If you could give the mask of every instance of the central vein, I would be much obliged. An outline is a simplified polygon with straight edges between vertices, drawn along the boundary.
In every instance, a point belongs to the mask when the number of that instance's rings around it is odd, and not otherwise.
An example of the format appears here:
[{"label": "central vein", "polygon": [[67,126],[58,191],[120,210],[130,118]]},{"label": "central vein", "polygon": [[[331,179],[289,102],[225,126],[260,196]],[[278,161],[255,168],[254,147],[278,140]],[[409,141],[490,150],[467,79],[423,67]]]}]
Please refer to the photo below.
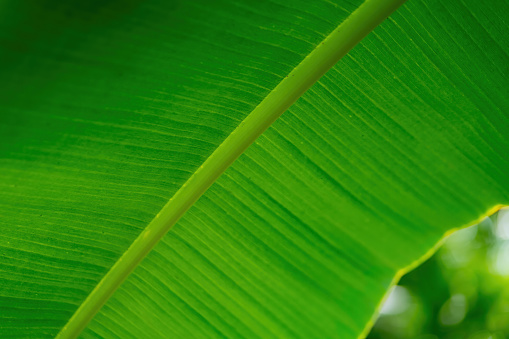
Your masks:
[{"label": "central vein", "polygon": [[166,233],[234,161],[285,111],[308,89],[352,48],[402,4],[406,0],[367,0],[355,11],[305,58],[237,127],[174,195],[103,278],[58,334],[57,338],[76,338],[89,322],[120,285]]}]

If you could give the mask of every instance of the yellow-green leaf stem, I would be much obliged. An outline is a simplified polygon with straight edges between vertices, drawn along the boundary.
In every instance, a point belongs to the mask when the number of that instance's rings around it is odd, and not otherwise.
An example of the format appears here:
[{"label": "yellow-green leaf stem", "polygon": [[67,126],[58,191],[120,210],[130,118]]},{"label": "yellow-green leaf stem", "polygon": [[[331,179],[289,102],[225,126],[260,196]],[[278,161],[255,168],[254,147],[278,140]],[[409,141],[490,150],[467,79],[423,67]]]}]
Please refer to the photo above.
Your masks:
[{"label": "yellow-green leaf stem", "polygon": [[99,283],[60,332],[57,338],[72,338],[77,336],[119,286],[164,235],[210,186],[247,148],[257,138],[288,108],[328,70],[370,32],[402,4],[405,0],[367,0],[305,58],[247,117],[224,141],[168,202]]}]

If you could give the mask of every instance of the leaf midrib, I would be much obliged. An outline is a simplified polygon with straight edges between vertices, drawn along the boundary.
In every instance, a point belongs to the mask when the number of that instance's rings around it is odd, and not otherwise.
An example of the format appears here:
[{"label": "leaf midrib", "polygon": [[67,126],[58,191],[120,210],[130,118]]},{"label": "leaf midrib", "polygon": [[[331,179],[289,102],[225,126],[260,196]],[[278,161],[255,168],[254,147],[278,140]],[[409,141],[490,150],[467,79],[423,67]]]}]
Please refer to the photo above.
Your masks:
[{"label": "leaf midrib", "polygon": [[262,133],[308,89],[359,42],[394,11],[407,0],[367,0],[353,12],[268,94],[264,99],[215,150],[210,156],[182,186],[135,240],[127,250],[112,267],[80,306],[59,333],[56,338],[76,338],[116,290],[164,235],[217,179]]}]

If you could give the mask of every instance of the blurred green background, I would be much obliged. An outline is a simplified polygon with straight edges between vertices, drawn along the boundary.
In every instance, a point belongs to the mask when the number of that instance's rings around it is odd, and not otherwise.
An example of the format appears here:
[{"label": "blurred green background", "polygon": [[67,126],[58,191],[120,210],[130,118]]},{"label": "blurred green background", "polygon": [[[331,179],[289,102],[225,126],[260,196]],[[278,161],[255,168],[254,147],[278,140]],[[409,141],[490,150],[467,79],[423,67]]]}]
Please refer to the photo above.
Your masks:
[{"label": "blurred green background", "polygon": [[452,339],[492,339],[509,338],[509,209],[502,209],[498,213],[476,225],[454,233],[445,242],[438,252],[418,268],[404,276],[398,285],[393,287],[382,308],[378,319],[368,337],[370,339],[406,338],[429,339],[441,338]]}]

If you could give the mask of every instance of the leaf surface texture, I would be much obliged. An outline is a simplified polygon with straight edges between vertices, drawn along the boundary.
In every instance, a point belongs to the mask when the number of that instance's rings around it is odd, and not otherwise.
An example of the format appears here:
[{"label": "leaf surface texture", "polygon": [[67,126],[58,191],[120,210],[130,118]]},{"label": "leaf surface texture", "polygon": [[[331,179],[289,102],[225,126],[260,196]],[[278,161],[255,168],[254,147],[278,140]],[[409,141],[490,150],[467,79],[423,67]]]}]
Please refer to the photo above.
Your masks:
[{"label": "leaf surface texture", "polygon": [[[497,204],[509,204],[507,44],[503,44],[509,6],[503,1],[478,2],[471,0],[446,3],[434,1],[410,1],[364,40],[318,82],[243,154],[162,240],[98,314],[83,334],[83,338],[232,337],[358,337],[397,272],[427,252],[449,229],[471,223]],[[10,1],[2,7],[2,73],[5,80],[0,96],[3,111],[0,117],[0,254],[0,336],[50,337],[55,336],[99,281],[162,207],[259,102],[362,2],[301,1],[181,2],[153,1],[71,3]]]}]

